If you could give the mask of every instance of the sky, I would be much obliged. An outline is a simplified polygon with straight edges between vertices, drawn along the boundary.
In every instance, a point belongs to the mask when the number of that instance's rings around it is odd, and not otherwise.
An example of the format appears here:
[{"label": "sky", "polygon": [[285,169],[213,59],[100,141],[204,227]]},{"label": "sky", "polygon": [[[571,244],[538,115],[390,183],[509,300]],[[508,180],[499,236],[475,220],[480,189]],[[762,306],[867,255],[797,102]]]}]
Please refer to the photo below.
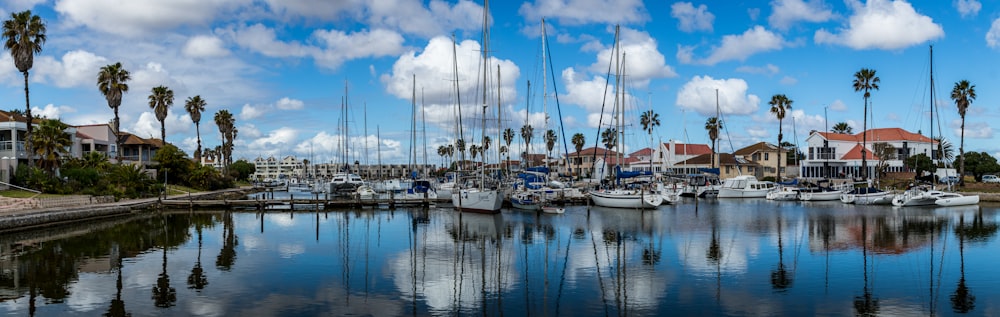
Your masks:
[{"label": "sky", "polygon": [[[868,128],[896,127],[944,137],[958,146],[961,121],[949,92],[958,80],[970,80],[978,94],[968,110],[965,125],[965,150],[1000,154],[991,123],[1000,115],[995,89],[1000,83],[996,61],[1000,54],[1000,6],[977,0],[918,1],[852,0],[697,1],[585,0],[494,1],[488,5],[489,40],[483,41],[483,1],[402,0],[174,0],[4,0],[0,15],[29,9],[46,21],[48,38],[29,73],[32,112],[75,125],[109,123],[114,115],[95,85],[99,68],[119,61],[133,75],[119,111],[123,130],[145,137],[159,137],[159,124],[147,103],[152,87],[163,85],[173,90],[176,98],[165,121],[167,141],[194,155],[197,129],[184,109],[185,99],[199,94],[207,103],[200,125],[203,146],[216,147],[221,139],[212,118],[223,108],[234,114],[238,131],[234,159],[292,155],[319,163],[343,161],[346,135],[348,161],[393,163],[422,162],[425,147],[430,165],[442,163],[436,149],[457,139],[456,103],[463,105],[462,135],[472,145],[482,134],[483,91],[488,91],[487,123],[485,131],[493,140],[490,157],[496,157],[498,126],[519,131],[527,119],[534,129],[531,153],[544,153],[543,130],[554,129],[559,137],[556,153],[564,153],[562,139],[581,132],[592,147],[613,113],[615,91],[625,95],[623,125],[626,153],[649,146],[650,140],[708,144],[705,120],[720,113],[725,126],[718,149],[724,153],[761,141],[776,143],[780,122],[769,112],[771,96],[784,93],[794,104],[780,125],[785,139],[804,148],[807,135],[845,121],[858,133],[865,126],[863,94],[852,89],[853,74],[863,68],[875,69],[881,87],[871,92]],[[0,109],[24,109],[23,79],[7,53],[0,55]],[[648,135],[637,122],[641,111],[657,112],[661,123]],[[930,109],[932,89],[938,114],[931,130]],[[511,153],[525,151],[518,132]],[[485,41],[488,60],[484,77],[482,55]],[[930,85],[931,45],[933,49],[933,90]],[[550,59],[542,59],[543,41]],[[624,64],[622,77],[612,70]]]}]

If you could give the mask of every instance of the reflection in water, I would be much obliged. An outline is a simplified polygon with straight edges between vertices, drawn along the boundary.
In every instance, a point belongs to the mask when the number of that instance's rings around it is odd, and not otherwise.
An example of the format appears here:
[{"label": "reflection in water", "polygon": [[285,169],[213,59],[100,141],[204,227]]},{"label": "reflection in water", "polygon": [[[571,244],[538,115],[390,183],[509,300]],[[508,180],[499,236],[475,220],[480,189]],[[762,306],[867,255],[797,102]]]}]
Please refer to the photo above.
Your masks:
[{"label": "reflection in water", "polygon": [[[559,215],[514,211],[493,215],[457,213],[449,209],[354,210],[333,212],[205,213],[166,213],[0,236],[0,313],[51,315],[347,315],[852,315],[931,315],[950,312],[989,314],[1000,297],[988,250],[997,248],[997,208],[955,209],[891,209],[878,207],[720,200],[701,202],[697,211],[685,204],[646,211],[574,207]],[[186,276],[186,287],[176,288],[170,276]],[[203,266],[202,257],[215,257],[215,265]]]}]

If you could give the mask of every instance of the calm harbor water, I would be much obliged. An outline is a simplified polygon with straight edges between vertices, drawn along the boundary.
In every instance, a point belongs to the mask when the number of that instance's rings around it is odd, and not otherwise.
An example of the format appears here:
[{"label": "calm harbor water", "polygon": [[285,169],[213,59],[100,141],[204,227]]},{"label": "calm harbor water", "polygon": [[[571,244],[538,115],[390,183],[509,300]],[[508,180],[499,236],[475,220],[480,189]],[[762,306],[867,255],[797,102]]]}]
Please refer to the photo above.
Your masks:
[{"label": "calm harbor water", "polygon": [[648,211],[618,210],[582,206],[568,207],[565,214],[555,215],[506,210],[500,215],[459,214],[448,208],[379,210],[373,209],[320,212],[166,212],[0,236],[0,313],[5,315],[78,316],[136,316],[487,315],[538,316],[648,315],[695,316],[839,316],[863,314],[894,316],[957,315],[1000,316],[1000,243],[997,239],[999,206],[956,208],[899,208],[753,200],[689,201]]}]

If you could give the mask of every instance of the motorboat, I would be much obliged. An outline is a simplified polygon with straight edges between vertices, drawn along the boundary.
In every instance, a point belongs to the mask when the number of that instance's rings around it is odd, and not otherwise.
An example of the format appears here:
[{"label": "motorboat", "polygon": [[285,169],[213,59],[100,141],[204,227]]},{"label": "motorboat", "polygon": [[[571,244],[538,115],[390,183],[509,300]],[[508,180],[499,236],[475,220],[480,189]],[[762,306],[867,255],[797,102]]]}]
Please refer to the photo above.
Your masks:
[{"label": "motorboat", "polygon": [[766,193],[765,198],[769,200],[786,201],[792,201],[799,200],[802,193],[799,187],[784,186],[771,191]]},{"label": "motorboat", "polygon": [[517,209],[535,211],[541,210],[543,202],[540,196],[535,193],[528,191],[518,191],[513,194],[510,198],[510,202],[512,207]]},{"label": "motorboat", "polygon": [[[842,194],[846,193],[848,189],[842,186],[826,186],[818,185],[814,187],[806,187],[806,189],[801,191],[798,198],[803,201],[830,201],[839,200]],[[824,180],[819,183],[828,182]]]},{"label": "motorboat", "polygon": [[658,193],[643,189],[601,189],[590,192],[590,196],[595,205],[603,207],[639,209],[652,209],[660,206],[663,202],[663,197]]},{"label": "motorboat", "polygon": [[952,206],[973,205],[979,203],[979,195],[973,195],[966,196],[952,192],[946,192],[929,188],[925,186],[913,187],[894,197],[892,201],[892,205],[901,207],[908,206]]},{"label": "motorboat", "polygon": [[719,189],[718,198],[765,198],[768,192],[773,191],[776,187],[775,182],[765,181],[759,181],[756,177],[749,175],[741,175],[733,178],[726,179]]}]

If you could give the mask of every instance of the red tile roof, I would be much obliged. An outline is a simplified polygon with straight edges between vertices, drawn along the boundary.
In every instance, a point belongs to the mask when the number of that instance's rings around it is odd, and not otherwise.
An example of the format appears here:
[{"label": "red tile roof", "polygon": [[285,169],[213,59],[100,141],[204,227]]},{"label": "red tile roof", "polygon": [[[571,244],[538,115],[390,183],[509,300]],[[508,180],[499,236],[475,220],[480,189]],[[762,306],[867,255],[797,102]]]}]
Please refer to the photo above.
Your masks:
[{"label": "red tile roof", "polygon": [[[686,144],[678,143],[674,149],[674,155],[694,155],[711,154],[712,152],[711,148],[707,145],[703,144]],[[670,143],[665,143],[664,146],[665,148],[670,149]]]},{"label": "red tile roof", "polygon": [[[924,142],[929,143],[933,141],[930,138],[922,135],[910,132],[900,128],[881,128],[877,129],[869,129],[867,135],[868,143],[876,142],[895,141],[905,141]],[[826,138],[827,140],[844,141],[862,142],[864,137],[864,133],[858,133],[853,135],[849,134],[844,134],[825,132],[816,132],[822,137]]]},{"label": "red tile roof", "polygon": [[652,150],[652,149],[647,147],[634,152],[627,155],[631,157],[636,156],[651,156],[653,151]]},{"label": "red tile roof", "polygon": [[[857,144],[851,149],[841,157],[841,160],[861,160],[862,156],[861,151],[863,148],[861,144]],[[864,155],[867,160],[878,160],[877,156],[874,156],[871,150],[866,150]]]}]

